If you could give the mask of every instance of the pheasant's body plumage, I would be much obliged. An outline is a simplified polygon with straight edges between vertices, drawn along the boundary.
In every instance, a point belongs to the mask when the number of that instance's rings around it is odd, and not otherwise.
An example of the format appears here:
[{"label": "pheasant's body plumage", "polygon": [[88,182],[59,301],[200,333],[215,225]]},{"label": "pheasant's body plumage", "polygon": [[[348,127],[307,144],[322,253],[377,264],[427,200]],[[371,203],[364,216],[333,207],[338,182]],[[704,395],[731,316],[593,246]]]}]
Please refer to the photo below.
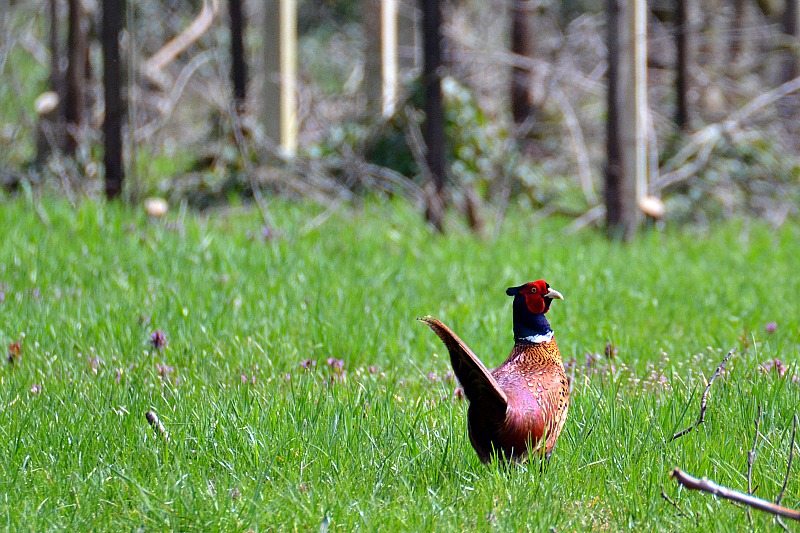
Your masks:
[{"label": "pheasant's body plumage", "polygon": [[[494,452],[505,459],[524,460],[531,453],[538,452],[549,456],[564,426],[569,404],[569,384],[557,344],[548,323],[543,318],[552,298],[562,298],[559,292],[550,290],[544,281],[538,281],[540,295],[552,294],[538,313],[529,320],[520,313],[539,310],[535,303],[523,303],[524,309],[518,308],[517,299],[525,296],[522,292],[508,292],[515,296],[515,344],[505,362],[490,372],[466,345],[450,329],[435,318],[425,317],[421,319],[441,338],[450,353],[451,363],[469,401],[468,422],[470,440],[480,459],[484,462],[490,461]],[[509,291],[522,289],[534,284],[527,284]],[[533,329],[526,328],[526,324],[534,324]]]}]

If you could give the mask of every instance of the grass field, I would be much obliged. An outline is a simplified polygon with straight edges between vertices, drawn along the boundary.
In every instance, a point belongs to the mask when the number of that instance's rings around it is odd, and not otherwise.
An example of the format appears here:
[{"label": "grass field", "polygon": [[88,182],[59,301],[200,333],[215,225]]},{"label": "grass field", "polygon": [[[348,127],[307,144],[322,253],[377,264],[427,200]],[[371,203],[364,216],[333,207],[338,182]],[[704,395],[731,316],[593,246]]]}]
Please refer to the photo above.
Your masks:
[{"label": "grass field", "polygon": [[[732,531],[749,527],[744,509],[707,495],[679,490],[668,474],[674,466],[740,490],[746,489],[747,452],[752,446],[758,405],[764,410],[753,474],[758,496],[774,500],[785,477],[792,418],[800,402],[797,361],[800,342],[800,280],[795,265],[800,253],[800,226],[777,229],[745,222],[709,230],[652,232],[629,246],[612,245],[590,230],[571,236],[557,219],[533,225],[526,216],[511,217],[496,243],[455,231],[445,238],[430,234],[414,211],[402,205],[367,203],[362,210],[339,213],[318,229],[302,231],[320,208],[282,204],[271,206],[281,232],[266,240],[256,213],[240,211],[204,216],[174,212],[164,221],[150,221],[138,210],[87,202],[74,209],[59,201],[43,201],[38,215],[24,200],[14,198],[0,208],[0,343],[20,342],[19,356],[0,366],[0,529],[42,531],[50,529],[82,530],[489,531],[603,530]],[[542,277],[566,296],[548,314],[573,379],[573,400],[564,434],[543,473],[540,463],[508,467],[480,464],[466,437],[465,402],[456,399],[445,350],[429,329],[413,319],[429,313],[447,322],[488,364],[496,367],[512,347],[510,302],[504,288]],[[712,388],[705,424],[676,441],[668,438],[696,418],[704,382],[732,346],[739,350]],[[796,463],[782,503],[800,507],[800,466]],[[156,411],[169,435],[168,441],[147,424],[145,412]],[[753,529],[774,528],[772,518],[754,510]],[[165,333],[167,345],[159,350],[150,343],[155,330]],[[662,490],[681,507],[682,514],[661,496]],[[608,342],[617,350],[613,360],[604,355]]]}]

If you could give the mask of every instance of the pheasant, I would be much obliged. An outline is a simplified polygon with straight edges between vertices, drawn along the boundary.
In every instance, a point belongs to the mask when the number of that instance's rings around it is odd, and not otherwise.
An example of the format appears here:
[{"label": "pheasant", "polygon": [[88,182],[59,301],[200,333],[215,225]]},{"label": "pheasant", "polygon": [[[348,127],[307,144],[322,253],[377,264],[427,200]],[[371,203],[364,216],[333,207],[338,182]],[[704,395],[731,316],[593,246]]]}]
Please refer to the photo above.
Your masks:
[{"label": "pheasant", "polygon": [[482,462],[489,462],[495,452],[504,460],[525,461],[529,453],[543,453],[548,459],[564,426],[569,404],[569,385],[554,334],[545,316],[554,299],[563,299],[562,294],[552,289],[543,279],[507,289],[507,294],[513,297],[513,327],[515,343],[508,358],[501,366],[490,372],[458,336],[440,321],[430,316],[417,319],[428,325],[443,341],[449,352],[452,366],[470,404],[467,417],[470,441]]}]

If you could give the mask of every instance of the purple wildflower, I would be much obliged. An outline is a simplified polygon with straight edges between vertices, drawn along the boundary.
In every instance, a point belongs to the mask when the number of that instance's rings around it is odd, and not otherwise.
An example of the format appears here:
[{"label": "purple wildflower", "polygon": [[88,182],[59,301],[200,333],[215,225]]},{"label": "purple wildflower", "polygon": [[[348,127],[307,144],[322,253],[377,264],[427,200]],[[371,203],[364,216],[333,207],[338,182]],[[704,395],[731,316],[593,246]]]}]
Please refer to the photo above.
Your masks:
[{"label": "purple wildflower", "polygon": [[42,387],[38,384],[35,383],[31,385],[30,389],[30,393],[36,395],[34,394],[38,394],[42,391]]},{"label": "purple wildflower", "polygon": [[593,367],[597,362],[601,360],[601,356],[599,354],[595,353],[586,353],[585,356],[585,366],[588,367]]},{"label": "purple wildflower", "polygon": [[115,381],[118,385],[120,383],[122,374],[123,374],[123,370],[121,368],[117,368],[116,370],[116,374]]},{"label": "purple wildflower", "polygon": [[230,498],[233,499],[234,499],[240,496],[241,494],[241,493],[238,488],[234,488],[231,492],[230,494]]},{"label": "purple wildflower", "polygon": [[167,339],[166,335],[163,331],[159,330],[155,330],[150,336],[150,344],[156,349],[160,350],[165,348],[167,344]]},{"label": "purple wildflower", "polygon": [[0,291],[0,304],[4,302],[5,298],[5,293],[4,291]]},{"label": "purple wildflower", "polygon": [[306,370],[310,369],[315,368],[317,364],[315,360],[309,359],[307,359],[300,362],[300,366]]},{"label": "purple wildflower", "polygon": [[436,382],[440,381],[440,379],[438,375],[435,372],[431,371],[433,372],[429,372],[427,375],[428,380],[433,381],[431,382]]},{"label": "purple wildflower", "polygon": [[761,364],[761,368],[766,372],[770,372],[773,368],[777,372],[780,377],[784,376],[787,370],[786,366],[780,358],[774,358]]},{"label": "purple wildflower", "polygon": [[156,364],[156,368],[160,375],[162,379],[166,377],[170,374],[174,372],[174,367],[167,365]]},{"label": "purple wildflower", "polygon": [[287,381],[291,381],[291,375],[290,373],[286,373],[285,375],[284,373],[284,379]]},{"label": "purple wildflower", "polygon": [[340,373],[344,367],[344,360],[338,359],[331,357],[327,357],[326,363],[335,371]]},{"label": "purple wildflower", "polygon": [[378,370],[376,366],[374,365],[369,365],[368,370],[369,374],[373,374],[377,373]]},{"label": "purple wildflower", "polygon": [[97,370],[100,365],[102,361],[99,358],[95,357],[89,357],[88,360],[89,365],[91,370],[93,374],[97,375]]},{"label": "purple wildflower", "polygon": [[765,329],[767,333],[771,334],[775,332],[777,328],[777,326],[776,322],[770,322],[765,325]]}]

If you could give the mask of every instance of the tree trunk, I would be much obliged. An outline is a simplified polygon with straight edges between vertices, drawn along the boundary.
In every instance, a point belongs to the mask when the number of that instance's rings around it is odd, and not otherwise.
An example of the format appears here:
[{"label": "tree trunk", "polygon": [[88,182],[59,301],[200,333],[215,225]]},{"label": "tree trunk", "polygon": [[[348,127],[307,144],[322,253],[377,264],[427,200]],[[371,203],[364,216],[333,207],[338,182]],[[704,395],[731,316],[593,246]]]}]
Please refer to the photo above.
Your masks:
[{"label": "tree trunk", "polygon": [[83,122],[85,102],[85,75],[87,40],[83,9],[81,0],[68,0],[69,13],[68,18],[68,36],[67,49],[68,65],[66,75],[66,89],[64,110],[67,130],[65,149],[68,154],[74,154],[80,140],[80,132]]},{"label": "tree trunk", "polygon": [[425,120],[423,127],[423,135],[426,147],[426,161],[432,182],[426,186],[427,194],[426,218],[439,233],[444,230],[444,200],[445,154],[444,115],[441,85],[441,75],[440,70],[442,62],[441,43],[441,8],[439,0],[420,0],[422,13],[423,53],[423,78],[425,102],[424,104]]},{"label": "tree trunk", "polygon": [[231,43],[231,76],[236,113],[243,113],[245,108],[247,84],[247,69],[244,45],[244,36],[246,23],[242,7],[242,0],[229,0],[230,33]]},{"label": "tree trunk", "polygon": [[[785,9],[783,16],[783,30],[786,41],[781,78],[782,84],[789,81],[800,75],[800,0],[786,0]],[[800,113],[800,94],[796,93],[786,96],[778,105],[779,114],[783,118],[789,132],[789,137],[794,140],[794,146],[800,147],[800,121],[798,117]]]},{"label": "tree trunk", "polygon": [[679,129],[685,132],[690,130],[690,120],[688,104],[689,76],[689,45],[690,31],[688,19],[688,0],[676,0],[675,38],[676,54],[676,83],[675,87],[676,93],[676,108],[675,121]]},{"label": "tree trunk", "polygon": [[791,80],[800,74],[800,68],[798,68],[798,58],[800,55],[799,45],[800,39],[800,0],[785,0],[785,10],[783,16],[783,32],[785,35],[787,49],[785,55],[783,67],[782,80],[780,80],[784,83]]},{"label": "tree trunk", "polygon": [[107,198],[114,199],[121,195],[124,177],[122,133],[122,125],[125,113],[125,107],[122,92],[124,84],[124,72],[120,58],[119,37],[125,20],[126,0],[102,0],[102,23],[101,40],[103,55],[103,76],[105,111],[103,127],[105,178],[105,187]]},{"label": "tree trunk", "polygon": [[[532,111],[531,94],[532,73],[529,67],[521,67],[515,64],[512,68],[511,77],[511,106],[512,116],[518,132],[523,133],[524,126],[531,116]],[[528,10],[520,0],[513,0],[511,4],[510,16],[511,22],[511,52],[519,58],[531,58],[533,52]]]},{"label": "tree trunk", "polygon": [[280,148],[284,156],[292,157],[296,154],[298,125],[297,120],[296,76],[297,60],[297,0],[266,0],[263,20],[264,48],[262,113],[266,136]]},{"label": "tree trunk", "polygon": [[641,157],[642,142],[640,97],[637,85],[637,64],[641,59],[641,54],[635,54],[638,45],[632,22],[635,17],[636,2],[645,0],[608,0],[608,99],[606,187],[605,191],[606,207],[606,228],[610,238],[628,240],[632,238],[642,217],[637,201],[641,186],[638,182],[642,180]]},{"label": "tree trunk", "polygon": [[733,0],[733,17],[731,27],[729,42],[729,66],[735,73],[737,64],[744,50],[746,42],[743,35],[745,24],[747,0]]},{"label": "tree trunk", "polygon": [[392,116],[396,110],[398,83],[398,19],[399,7],[398,0],[366,0],[363,4],[362,18],[366,35],[364,86],[367,97],[367,108],[371,115],[380,113],[385,118]]},{"label": "tree trunk", "polygon": [[58,96],[58,102],[52,109],[42,110],[37,108],[38,122],[36,136],[36,149],[35,166],[42,166],[46,162],[49,155],[53,150],[62,150],[64,145],[64,116],[63,109],[64,91],[63,76],[61,70],[61,54],[59,36],[59,0],[48,0],[49,32],[48,44],[50,51],[50,60],[49,89]]}]

